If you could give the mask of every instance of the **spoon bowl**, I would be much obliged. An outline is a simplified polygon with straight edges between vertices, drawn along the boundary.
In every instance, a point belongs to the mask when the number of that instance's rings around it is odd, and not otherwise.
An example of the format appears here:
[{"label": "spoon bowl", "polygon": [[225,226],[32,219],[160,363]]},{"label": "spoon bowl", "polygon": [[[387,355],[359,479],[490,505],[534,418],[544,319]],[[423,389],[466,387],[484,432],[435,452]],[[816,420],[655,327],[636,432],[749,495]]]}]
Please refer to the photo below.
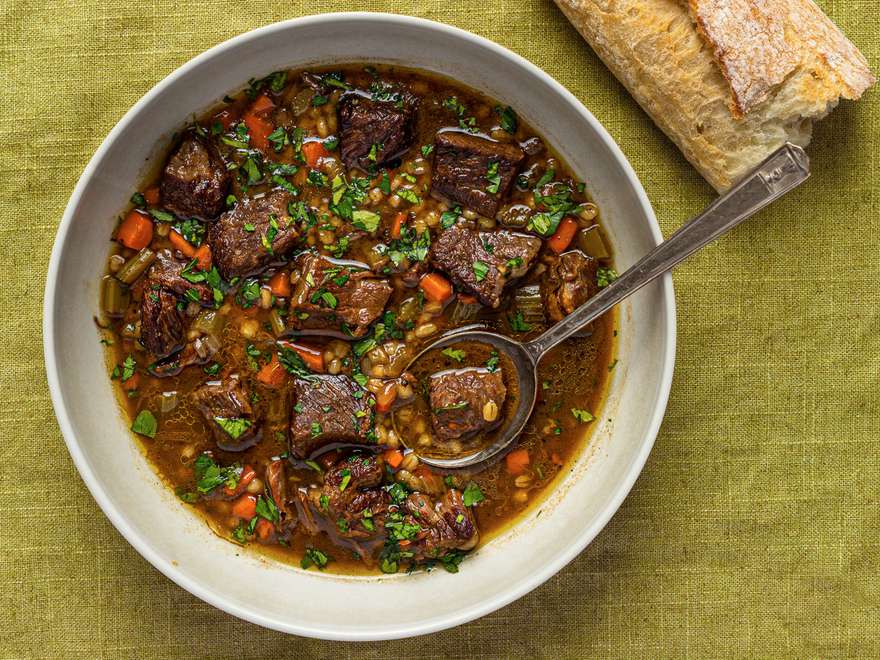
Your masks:
[{"label": "spoon bowl", "polygon": [[536,401],[538,381],[537,365],[544,354],[614,306],[765,207],[773,201],[804,182],[810,175],[808,158],[802,148],[787,142],[732,189],[717,199],[702,213],[684,225],[667,240],[657,246],[616,279],[567,316],[530,342],[523,343],[493,332],[465,329],[445,335],[422,350],[408,365],[407,370],[430,351],[464,341],[489,344],[507,356],[514,365],[518,384],[515,406],[497,432],[493,444],[469,453],[447,458],[417,452],[422,462],[443,469],[460,469],[484,462],[510,446],[528,421]]}]

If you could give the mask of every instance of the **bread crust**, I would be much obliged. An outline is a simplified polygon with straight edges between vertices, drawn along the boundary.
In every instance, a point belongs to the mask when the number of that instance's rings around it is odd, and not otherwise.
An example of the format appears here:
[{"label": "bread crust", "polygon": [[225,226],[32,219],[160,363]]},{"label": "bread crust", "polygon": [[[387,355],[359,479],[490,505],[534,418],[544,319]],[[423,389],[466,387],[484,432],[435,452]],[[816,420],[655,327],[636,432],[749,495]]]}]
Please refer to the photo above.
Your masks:
[{"label": "bread crust", "polygon": [[876,81],[861,53],[819,9],[811,0],[555,0],[558,6],[659,127],[679,146],[686,157],[717,190],[724,192],[786,141],[806,147],[811,137],[812,121],[823,117],[843,98],[856,99]]}]

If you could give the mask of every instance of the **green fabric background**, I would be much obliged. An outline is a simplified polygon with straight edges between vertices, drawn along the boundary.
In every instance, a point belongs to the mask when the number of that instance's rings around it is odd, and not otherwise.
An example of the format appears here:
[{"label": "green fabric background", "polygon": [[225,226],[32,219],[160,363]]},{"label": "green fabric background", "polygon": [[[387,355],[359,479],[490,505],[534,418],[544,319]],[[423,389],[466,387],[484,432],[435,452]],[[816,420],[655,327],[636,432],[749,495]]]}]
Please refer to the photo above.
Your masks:
[{"label": "green fabric background", "polygon": [[[188,595],[148,565],[105,519],[75,472],[54,418],[45,381],[40,328],[44,276],[56,228],[74,183],[101,140],[126,110],[161,78],[204,49],[249,29],[311,12],[361,9],[405,12],[453,24],[493,39],[532,60],[580,97],[617,140],[641,177],[666,235],[711,200],[712,192],[633,102],[548,0],[497,0],[493,2],[270,1],[181,3],[168,0],[63,0],[53,3],[7,0],[0,5],[4,28],[0,33],[0,247],[2,251],[0,373],[0,657],[436,657],[873,656],[880,655],[878,378],[880,355],[878,274],[880,90],[856,105],[846,103],[818,128],[813,146],[814,178],[801,189],[675,271],[679,319],[678,362],[666,419],[647,467],[620,511],[590,547],[551,581],[496,614],[439,635],[382,644],[327,643],[277,634],[233,618]],[[875,0],[824,0],[820,2],[880,70],[880,25]]]}]

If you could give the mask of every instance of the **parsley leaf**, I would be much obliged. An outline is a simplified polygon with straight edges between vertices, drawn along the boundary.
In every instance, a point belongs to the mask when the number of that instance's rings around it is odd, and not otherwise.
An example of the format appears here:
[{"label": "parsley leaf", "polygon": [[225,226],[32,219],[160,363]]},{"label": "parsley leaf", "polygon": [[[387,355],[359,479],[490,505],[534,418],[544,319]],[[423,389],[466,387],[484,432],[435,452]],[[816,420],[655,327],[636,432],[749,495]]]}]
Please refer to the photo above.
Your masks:
[{"label": "parsley leaf", "polygon": [[463,503],[467,506],[472,506],[485,500],[485,497],[479,487],[475,482],[471,481],[467,485],[463,493]]},{"label": "parsley leaf", "polygon": [[600,267],[597,271],[597,284],[599,288],[604,288],[610,284],[619,277],[618,273],[612,268]]},{"label": "parsley leaf", "polygon": [[158,426],[156,419],[152,413],[148,409],[143,409],[137,415],[131,427],[131,431],[151,438],[155,438]]},{"label": "parsley leaf", "polygon": [[531,325],[525,322],[522,312],[518,310],[514,315],[508,316],[508,319],[512,332],[527,332],[531,329]]},{"label": "parsley leaf", "polygon": [[514,110],[509,106],[503,108],[499,105],[494,108],[494,111],[500,116],[500,125],[502,129],[511,134],[515,134],[518,126],[518,119]]},{"label": "parsley leaf", "polygon": [[485,279],[489,271],[489,266],[485,262],[477,260],[473,262],[473,272],[474,272],[476,281],[479,282]]},{"label": "parsley leaf", "polygon": [[497,161],[489,164],[485,178],[489,182],[486,188],[486,191],[492,194],[498,193],[500,187],[501,179],[500,175],[498,171],[499,167],[499,163]]},{"label": "parsley leaf", "polygon": [[442,354],[460,363],[463,361],[466,356],[466,352],[464,350],[456,349],[450,347],[442,350]]},{"label": "parsley leaf", "polygon": [[574,417],[578,421],[582,423],[586,423],[594,421],[595,417],[588,411],[583,409],[571,408],[571,412]]},{"label": "parsley leaf", "polygon": [[290,373],[301,380],[313,381],[317,378],[308,368],[300,355],[293,349],[283,346],[278,350],[278,358],[284,368]]},{"label": "parsley leaf", "polygon": [[308,546],[305,551],[300,563],[301,567],[305,570],[314,565],[323,570],[329,561],[332,561],[332,557],[322,551]]},{"label": "parsley leaf", "polygon": [[242,436],[245,432],[252,424],[251,420],[240,418],[229,418],[214,416],[213,420],[223,431],[233,439],[237,439]]},{"label": "parsley leaf", "polygon": [[352,224],[356,227],[364,230],[368,232],[374,232],[378,228],[381,217],[378,213],[364,210],[357,210],[352,212]]}]

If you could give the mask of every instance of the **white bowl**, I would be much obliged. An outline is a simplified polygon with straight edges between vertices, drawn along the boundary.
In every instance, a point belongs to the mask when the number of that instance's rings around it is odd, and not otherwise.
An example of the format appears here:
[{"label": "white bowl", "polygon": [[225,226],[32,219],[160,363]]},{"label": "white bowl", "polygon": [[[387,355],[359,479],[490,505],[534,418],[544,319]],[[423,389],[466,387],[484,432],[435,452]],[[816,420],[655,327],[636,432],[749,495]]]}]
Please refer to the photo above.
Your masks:
[{"label": "white bowl", "polygon": [[387,14],[349,13],[314,16],[270,25],[218,45],[179,68],[153,88],[116,125],[87,166],[66,208],[52,253],[45,292],[44,343],[47,374],[57,418],[77,469],[101,508],[126,539],[161,572],[198,597],[234,615],[266,627],[312,637],[353,640],[390,639],[437,631],[483,616],[534,589],[579,554],[614,514],[643,467],[662,419],[670,387],[674,357],[675,313],[671,280],[668,276],[641,291],[623,305],[620,315],[619,358],[605,406],[588,450],[545,502],[511,530],[488,543],[465,561],[458,575],[443,571],[379,577],[350,577],[310,572],[262,558],[219,538],[160,482],[133,440],[114,397],[94,322],[111,229],[143,173],[160,157],[164,140],[190,117],[253,77],[283,68],[347,62],[395,63],[444,73],[511,105],[552,144],[587,185],[600,208],[621,270],[662,239],[647,197],[623,154],[597,120],[563,87],[523,58],[481,37],[436,22]]}]

